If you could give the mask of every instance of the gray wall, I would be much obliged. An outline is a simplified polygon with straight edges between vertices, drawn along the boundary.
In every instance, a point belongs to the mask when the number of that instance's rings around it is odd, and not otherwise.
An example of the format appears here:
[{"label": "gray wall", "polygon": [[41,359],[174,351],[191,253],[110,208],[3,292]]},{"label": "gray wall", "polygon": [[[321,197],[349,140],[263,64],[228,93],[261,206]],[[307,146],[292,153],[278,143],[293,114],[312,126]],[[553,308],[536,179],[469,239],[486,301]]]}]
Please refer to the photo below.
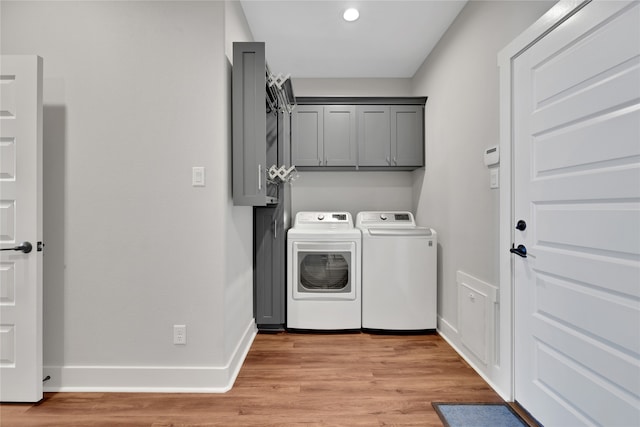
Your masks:
[{"label": "gray wall", "polygon": [[[2,2],[1,7],[1,54],[36,54],[44,57],[44,224],[46,248],[44,267],[44,363],[53,387],[212,388],[228,386],[232,361],[252,330],[252,209],[234,207],[231,202],[230,163],[230,64],[225,55],[225,14],[229,32],[235,39],[252,37],[235,4],[226,10],[226,2]],[[191,186],[191,166],[206,166],[207,187],[197,189]],[[187,346],[176,346],[172,344],[172,324],[187,324]],[[204,374],[190,381],[190,367],[202,367]],[[144,368],[153,367],[152,379]]]},{"label": "gray wall", "polygon": [[[294,215],[300,211],[350,211],[355,220],[356,212],[368,210],[413,210],[412,178],[409,172],[300,172],[300,177],[292,184],[292,210]],[[411,79],[378,79],[374,78],[362,79],[292,79],[296,96],[411,96]]]},{"label": "gray wall", "polygon": [[293,77],[292,82],[296,96],[411,96],[411,79],[393,78],[365,78],[361,79],[347,78],[297,78]]},{"label": "gray wall", "polygon": [[497,65],[497,53],[520,33],[532,24],[552,6],[554,2],[532,1],[528,2],[470,1],[465,7],[414,76],[412,94],[418,96],[429,96],[426,111],[426,168],[413,174],[414,208],[419,222],[430,225],[437,230],[439,243],[438,307],[440,330],[461,350],[457,329],[458,313],[456,271],[460,270],[491,285],[499,286],[499,258],[498,254],[499,222],[499,190],[489,188],[489,169],[483,165],[483,153],[485,149],[499,143],[499,77]]}]

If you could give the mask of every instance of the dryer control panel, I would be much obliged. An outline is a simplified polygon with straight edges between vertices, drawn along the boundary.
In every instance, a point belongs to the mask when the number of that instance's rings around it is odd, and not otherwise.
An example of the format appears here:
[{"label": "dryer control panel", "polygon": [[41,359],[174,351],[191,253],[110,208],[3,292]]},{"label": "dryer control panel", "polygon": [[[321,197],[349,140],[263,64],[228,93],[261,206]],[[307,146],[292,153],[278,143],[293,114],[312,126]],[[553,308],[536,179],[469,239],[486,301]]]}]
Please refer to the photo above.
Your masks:
[{"label": "dryer control panel", "polygon": [[330,226],[332,228],[340,227],[341,228],[353,228],[353,221],[350,212],[299,212],[296,214],[294,227],[303,228],[309,227],[313,228]]}]

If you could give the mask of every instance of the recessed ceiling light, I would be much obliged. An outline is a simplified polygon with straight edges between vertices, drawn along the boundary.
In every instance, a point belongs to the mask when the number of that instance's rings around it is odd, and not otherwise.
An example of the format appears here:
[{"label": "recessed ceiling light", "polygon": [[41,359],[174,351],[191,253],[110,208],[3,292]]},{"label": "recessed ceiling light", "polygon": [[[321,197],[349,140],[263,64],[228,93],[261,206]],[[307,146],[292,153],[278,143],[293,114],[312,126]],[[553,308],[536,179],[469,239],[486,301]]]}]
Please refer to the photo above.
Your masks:
[{"label": "recessed ceiling light", "polygon": [[351,22],[356,21],[359,17],[359,12],[357,9],[353,8],[349,8],[344,12],[343,17],[346,21]]}]

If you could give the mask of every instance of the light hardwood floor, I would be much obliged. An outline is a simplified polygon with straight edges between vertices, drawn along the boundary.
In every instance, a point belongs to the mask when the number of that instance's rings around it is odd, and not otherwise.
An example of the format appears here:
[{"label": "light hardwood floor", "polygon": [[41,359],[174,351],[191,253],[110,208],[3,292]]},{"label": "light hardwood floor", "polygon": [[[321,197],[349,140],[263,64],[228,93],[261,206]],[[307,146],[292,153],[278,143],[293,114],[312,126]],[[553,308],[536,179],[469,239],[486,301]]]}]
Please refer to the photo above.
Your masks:
[{"label": "light hardwood floor", "polygon": [[45,399],[38,405],[14,404],[0,404],[0,426],[295,426],[443,426],[431,405],[432,401],[501,402],[501,398],[457,354],[439,335],[381,335],[362,333],[337,334],[329,333],[294,334],[290,333],[261,334],[256,338],[232,390],[224,394],[73,393],[46,393]]}]

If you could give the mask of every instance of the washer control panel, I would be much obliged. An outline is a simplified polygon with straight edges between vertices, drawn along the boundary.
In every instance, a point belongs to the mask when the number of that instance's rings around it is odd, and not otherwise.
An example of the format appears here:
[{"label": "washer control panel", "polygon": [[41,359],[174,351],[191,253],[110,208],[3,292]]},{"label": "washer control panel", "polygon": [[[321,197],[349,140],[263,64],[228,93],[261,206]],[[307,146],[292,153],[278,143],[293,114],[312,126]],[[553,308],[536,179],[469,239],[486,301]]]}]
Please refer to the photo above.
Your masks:
[{"label": "washer control panel", "polygon": [[379,216],[379,220],[385,222],[412,222],[411,214],[409,213],[381,213]]},{"label": "washer control panel", "polygon": [[356,223],[357,227],[364,226],[366,227],[371,226],[379,226],[383,225],[390,226],[416,226],[412,212],[362,212],[357,215]]}]

